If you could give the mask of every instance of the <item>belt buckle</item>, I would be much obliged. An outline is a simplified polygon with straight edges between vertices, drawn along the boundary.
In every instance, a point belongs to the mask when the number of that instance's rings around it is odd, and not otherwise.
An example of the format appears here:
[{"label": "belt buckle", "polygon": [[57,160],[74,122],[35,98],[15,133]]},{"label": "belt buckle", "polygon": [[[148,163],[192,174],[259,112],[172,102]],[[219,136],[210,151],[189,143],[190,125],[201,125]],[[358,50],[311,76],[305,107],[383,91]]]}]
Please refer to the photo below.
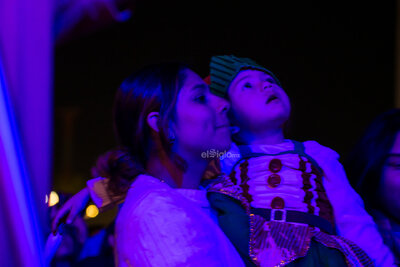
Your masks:
[{"label": "belt buckle", "polygon": [[[286,222],[286,215],[287,211],[284,209],[271,209],[271,216],[270,221],[282,222]],[[281,219],[277,219],[276,217],[281,217]],[[279,216],[279,213],[281,213],[281,216]],[[275,215],[277,215],[276,213],[278,212],[278,216]]]}]

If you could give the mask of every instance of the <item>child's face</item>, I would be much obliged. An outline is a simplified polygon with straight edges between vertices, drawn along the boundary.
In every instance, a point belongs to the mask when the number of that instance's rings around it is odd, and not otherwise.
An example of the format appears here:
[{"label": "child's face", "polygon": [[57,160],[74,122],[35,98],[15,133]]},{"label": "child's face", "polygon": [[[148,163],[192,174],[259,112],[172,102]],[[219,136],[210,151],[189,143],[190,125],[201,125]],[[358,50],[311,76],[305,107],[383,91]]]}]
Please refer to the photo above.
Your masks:
[{"label": "child's face", "polygon": [[272,129],[282,127],[289,117],[291,108],[289,98],[282,88],[277,84],[273,77],[264,72],[256,70],[242,70],[235,78],[232,82],[228,90],[228,95],[231,102],[231,109],[234,123],[241,128],[253,131],[267,128]]}]

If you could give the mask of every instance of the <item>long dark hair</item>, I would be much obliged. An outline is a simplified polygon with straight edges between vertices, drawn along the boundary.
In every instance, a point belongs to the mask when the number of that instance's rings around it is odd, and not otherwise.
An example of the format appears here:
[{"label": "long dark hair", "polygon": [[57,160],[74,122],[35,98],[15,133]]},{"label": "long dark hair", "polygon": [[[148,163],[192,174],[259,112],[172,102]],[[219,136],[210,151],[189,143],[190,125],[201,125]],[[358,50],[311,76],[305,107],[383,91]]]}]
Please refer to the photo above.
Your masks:
[{"label": "long dark hair", "polygon": [[370,124],[362,137],[349,156],[344,164],[350,181],[355,189],[365,201],[367,208],[378,208],[377,194],[382,174],[383,167],[388,155],[394,144],[395,139],[400,130],[400,109],[392,109],[380,115]]},{"label": "long dark hair", "polygon": [[123,81],[116,93],[113,112],[114,118],[114,126],[115,134],[119,147],[107,152],[98,159],[96,165],[92,170],[92,175],[110,178],[108,186],[111,193],[117,194],[126,193],[131,183],[135,177],[146,172],[145,170],[153,144],[151,128],[147,125],[147,115],[152,112],[159,112],[160,119],[158,127],[159,129],[158,136],[161,144],[161,148],[172,158],[171,146],[170,127],[171,122],[175,121],[176,115],[175,107],[178,95],[185,81],[187,66],[179,63],[165,63],[163,64],[149,66],[136,72]]}]

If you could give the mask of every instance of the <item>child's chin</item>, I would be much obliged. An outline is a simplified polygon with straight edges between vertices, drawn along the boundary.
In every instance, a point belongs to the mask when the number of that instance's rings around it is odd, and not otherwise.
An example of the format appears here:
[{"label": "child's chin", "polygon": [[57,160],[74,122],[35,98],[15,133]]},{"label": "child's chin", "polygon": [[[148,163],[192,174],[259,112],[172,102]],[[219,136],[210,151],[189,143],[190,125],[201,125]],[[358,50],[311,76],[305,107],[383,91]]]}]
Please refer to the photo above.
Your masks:
[{"label": "child's chin", "polygon": [[288,119],[289,115],[285,110],[277,110],[275,111],[269,111],[264,113],[265,116],[261,117],[263,118],[260,118],[263,122],[264,123],[280,121],[286,122],[285,121]]}]

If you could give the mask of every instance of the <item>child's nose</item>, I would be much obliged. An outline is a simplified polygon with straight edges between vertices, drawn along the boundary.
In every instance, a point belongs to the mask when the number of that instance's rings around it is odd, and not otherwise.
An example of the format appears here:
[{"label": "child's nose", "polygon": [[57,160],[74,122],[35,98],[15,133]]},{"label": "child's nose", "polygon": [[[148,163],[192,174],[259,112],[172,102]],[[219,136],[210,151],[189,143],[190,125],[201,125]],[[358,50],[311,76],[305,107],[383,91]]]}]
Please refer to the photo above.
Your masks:
[{"label": "child's nose", "polygon": [[272,89],[273,85],[272,83],[268,81],[265,81],[261,83],[261,91],[268,91]]}]

